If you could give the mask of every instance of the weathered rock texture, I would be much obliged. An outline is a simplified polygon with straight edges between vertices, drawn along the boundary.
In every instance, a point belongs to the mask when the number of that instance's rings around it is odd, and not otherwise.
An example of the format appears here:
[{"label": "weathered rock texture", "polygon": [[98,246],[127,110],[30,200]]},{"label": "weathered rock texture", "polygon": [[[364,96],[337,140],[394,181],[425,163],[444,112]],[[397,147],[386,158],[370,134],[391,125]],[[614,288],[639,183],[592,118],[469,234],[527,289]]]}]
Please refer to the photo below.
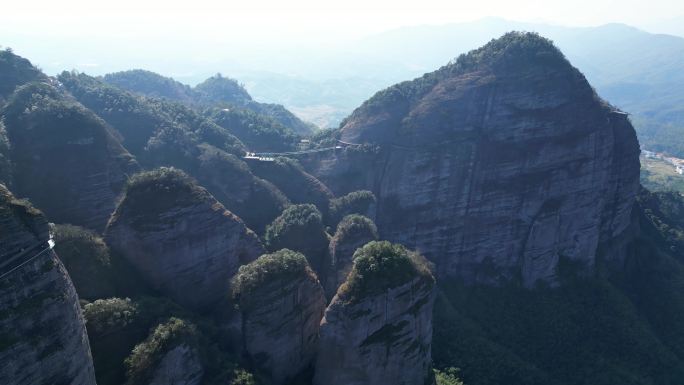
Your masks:
[{"label": "weathered rock texture", "polygon": [[231,278],[242,264],[250,262],[263,253],[263,249],[256,235],[237,217],[228,211],[203,188],[195,184],[186,174],[174,169],[162,168],[155,171],[140,174],[133,178],[106,229],[105,238],[112,250],[119,253],[131,263],[152,286],[181,304],[195,308],[202,308],[228,296]]},{"label": "weathered rock texture", "polygon": [[415,80],[396,85],[375,95],[352,114],[341,129],[341,140],[354,143],[369,143],[379,147],[376,151],[349,150],[334,158],[305,161],[313,174],[335,189],[336,193],[364,188],[372,190],[378,199],[377,224],[381,238],[398,242],[420,251],[437,264],[437,270],[441,275],[461,277],[468,282],[495,283],[519,278],[528,287],[540,280],[556,284],[558,261],[563,258],[578,262],[589,271],[593,267],[600,247],[626,230],[639,184],[639,148],[634,130],[626,115],[600,100],[586,80],[549,41],[533,34],[510,33],[440,69]]},{"label": "weathered rock texture", "polygon": [[343,220],[338,224],[336,232],[329,245],[328,262],[326,265],[327,272],[324,283],[325,290],[327,298],[332,298],[337,291],[339,286],[345,281],[347,276],[352,269],[354,252],[359,248],[370,242],[378,239],[378,235],[376,226],[369,218],[358,215],[350,215],[343,218]]},{"label": "weathered rock texture", "polygon": [[[273,185],[253,175],[245,163],[236,156],[244,153],[244,145],[226,129],[219,126],[202,117],[196,112],[188,108],[174,103],[157,101],[138,97],[84,74],[65,72],[59,76],[60,82],[82,103],[100,116],[116,130],[127,149],[137,156],[139,161],[146,167],[174,166],[192,175],[216,197],[229,210],[242,218],[249,227],[260,233],[288,204],[287,198]],[[0,178],[2,175],[2,143],[0,134]]]},{"label": "weathered rock texture", "polygon": [[272,183],[276,186],[289,198],[292,203],[300,204],[307,203],[313,204],[322,212],[324,216],[328,213],[330,202],[334,195],[327,186],[310,174],[306,172],[296,160],[285,158],[277,158],[273,161],[251,161],[250,166],[255,175]]},{"label": "weathered rock texture", "polygon": [[10,143],[10,156],[12,164],[13,190],[18,196],[27,197],[54,221],[84,226],[102,232],[115,206],[115,201],[128,176],[139,169],[137,162],[121,145],[103,121],[79,104],[65,98],[54,88],[46,84],[33,83],[17,89],[2,113]]},{"label": "weathered rock texture", "polygon": [[0,120],[0,182],[6,186],[11,187],[12,183],[11,169],[10,152],[9,140],[2,120]]},{"label": "weathered rock texture", "polygon": [[181,318],[171,317],[166,321],[156,326],[145,340],[136,346],[126,360],[127,374],[126,385],[163,385],[167,384],[196,385],[201,383],[204,373],[204,368],[200,352],[202,335],[196,326]]},{"label": "weathered rock texture", "polygon": [[[432,311],[434,300],[434,280],[428,271],[419,271],[413,267],[406,271],[392,271],[407,268],[400,263],[406,261],[383,263],[378,254],[373,264],[377,270],[359,275],[358,257],[345,285],[341,287],[326,311],[321,323],[319,349],[315,367],[314,385],[425,385],[431,376]],[[384,248],[387,242],[373,242],[361,250],[380,245]],[[382,279],[379,275],[385,274],[389,275]],[[410,258],[406,255],[396,257]]]},{"label": "weathered rock texture", "polygon": [[287,250],[283,250],[273,254],[264,255],[251,264],[242,267],[234,282],[234,292],[240,308],[245,349],[258,376],[267,382],[276,385],[283,384],[309,366],[316,355],[319,326],[326,304],[323,290],[315,274],[302,254]]},{"label": "weathered rock texture", "polygon": [[198,153],[196,159],[189,171],[228,209],[244,220],[248,227],[261,234],[265,231],[266,226],[278,216],[289,204],[289,200],[279,189],[269,182],[254,175],[246,164],[235,156],[208,144],[202,144],[197,147]]},{"label": "weathered rock texture", "polygon": [[197,349],[192,348],[187,345],[183,344],[175,347],[164,355],[155,370],[149,385],[166,385],[170,384],[177,385],[196,385],[200,384],[204,373],[203,367],[202,367]]},{"label": "weathered rock texture", "polygon": [[54,252],[46,250],[49,233],[47,221],[41,213],[25,202],[17,201],[4,186],[0,184],[0,274],[5,274],[15,267],[44,250],[42,254],[9,275],[0,279],[0,364],[0,384],[95,384],[94,371],[87,336],[76,293],[65,270]]}]

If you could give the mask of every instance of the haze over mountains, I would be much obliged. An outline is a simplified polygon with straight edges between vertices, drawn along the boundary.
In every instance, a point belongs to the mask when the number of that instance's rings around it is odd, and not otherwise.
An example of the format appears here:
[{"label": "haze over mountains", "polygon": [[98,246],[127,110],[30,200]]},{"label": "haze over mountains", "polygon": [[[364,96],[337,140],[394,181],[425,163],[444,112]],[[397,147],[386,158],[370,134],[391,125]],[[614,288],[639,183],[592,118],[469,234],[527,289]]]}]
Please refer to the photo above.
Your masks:
[{"label": "haze over mountains", "polygon": [[[609,24],[596,27],[567,27],[487,18],[475,22],[405,27],[370,36],[351,42],[330,42],[328,46],[283,48],[262,52],[253,49],[215,46],[209,58],[202,59],[192,54],[209,42],[187,47],[189,55],[179,56],[166,46],[147,54],[145,61],[135,61],[142,68],[158,72],[190,85],[197,84],[218,71],[239,80],[258,102],[282,104],[304,120],[322,127],[334,127],[358,105],[377,91],[399,81],[414,78],[453,59],[462,53],[479,46],[509,30],[536,31],[551,39],[586,76],[601,96],[632,115],[642,147],[684,157],[684,142],[677,133],[684,126],[684,77],[684,37],[649,33],[623,24]],[[87,61],[67,47],[60,54],[39,46],[31,50],[40,53],[38,62],[49,75],[70,67],[95,75],[130,69],[130,60],[95,48]],[[49,59],[43,52],[51,52]]]},{"label": "haze over mountains", "polygon": [[[634,103],[642,137],[677,120],[675,87],[681,80],[679,38],[647,34],[619,24],[584,30],[545,26],[586,68],[583,73],[553,42],[533,32],[492,33],[509,22],[489,19],[478,23],[396,30],[367,39],[346,50],[321,52],[318,61],[299,57],[300,68],[282,66],[320,85],[317,101],[329,90],[361,95],[363,85],[402,80],[386,88],[378,84],[336,128],[315,132],[283,106],[252,97],[233,72],[209,77],[193,87],[146,70],[109,71],[101,76],[71,70],[50,77],[11,50],[0,50],[0,265],[0,332],[0,383],[135,385],[187,384],[280,385],[457,385],[482,385],[681,385],[684,372],[684,199],[680,194],[652,193],[639,185],[639,141],[629,116],[616,107]],[[450,61],[452,57],[479,38],[487,43]],[[281,93],[294,95],[297,78]],[[651,107],[637,98],[669,105]],[[612,91],[617,102],[600,96]]]},{"label": "haze over mountains", "polygon": [[654,136],[674,136],[671,130],[684,127],[684,73],[680,70],[684,64],[684,37],[651,34],[626,25],[614,24],[588,28],[577,28],[515,22],[498,19],[487,19],[476,22],[435,26],[407,27],[368,37],[343,48],[337,56],[324,56],[325,68],[330,72],[309,74],[295,72],[293,77],[275,73],[239,75],[256,99],[276,101],[291,108],[301,116],[319,124],[333,126],[357,105],[379,89],[401,80],[416,77],[451,60],[462,53],[486,43],[490,38],[511,30],[536,31],[553,40],[565,54],[586,76],[601,96],[634,115],[636,126],[643,143],[649,147],[681,153],[684,148],[663,145]]}]

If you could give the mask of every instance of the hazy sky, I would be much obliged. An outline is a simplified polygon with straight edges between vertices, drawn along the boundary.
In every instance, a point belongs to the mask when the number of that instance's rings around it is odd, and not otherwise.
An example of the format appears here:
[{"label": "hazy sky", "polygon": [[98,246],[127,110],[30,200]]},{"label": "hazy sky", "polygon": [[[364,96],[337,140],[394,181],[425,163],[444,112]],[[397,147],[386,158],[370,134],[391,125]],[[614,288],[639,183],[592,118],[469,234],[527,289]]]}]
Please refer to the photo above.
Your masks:
[{"label": "hazy sky", "polygon": [[664,30],[677,25],[672,19],[684,16],[684,0],[545,0],[467,0],[347,0],[339,1],[317,0],[251,0],[247,1],[179,0],[116,0],[112,1],[90,0],[9,0],[4,2],[0,16],[0,33],[7,35],[19,34],[32,36],[69,37],[88,35],[92,37],[153,37],[190,36],[212,39],[236,38],[242,41],[281,40],[296,38],[301,42],[315,42],[333,38],[352,38],[405,25],[430,24],[466,21],[492,16],[522,21],[538,21],[575,26],[587,26],[613,22],[627,23],[657,32],[660,24]]},{"label": "hazy sky", "polygon": [[339,57],[345,53],[345,47],[355,47],[355,39],[403,26],[452,23],[478,20],[487,17],[495,17],[518,21],[540,22],[569,26],[594,26],[612,22],[626,23],[650,31],[684,35],[684,0],[515,0],[349,0],[251,0],[247,1],[183,0],[5,0],[0,8],[0,46],[12,47],[17,53],[30,59],[51,75],[66,69],[75,69],[95,75],[132,68],[145,68],[192,83],[216,71],[242,77],[246,71],[297,73],[301,76],[315,76],[311,71],[332,68],[335,76]]}]

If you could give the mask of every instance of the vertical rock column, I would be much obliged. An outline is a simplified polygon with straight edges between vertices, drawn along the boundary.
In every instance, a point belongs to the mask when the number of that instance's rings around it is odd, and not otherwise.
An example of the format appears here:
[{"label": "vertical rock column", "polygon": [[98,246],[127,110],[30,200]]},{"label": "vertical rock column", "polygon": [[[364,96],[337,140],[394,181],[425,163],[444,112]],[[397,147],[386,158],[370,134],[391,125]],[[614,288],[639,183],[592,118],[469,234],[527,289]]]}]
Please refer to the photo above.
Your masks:
[{"label": "vertical rock column", "polygon": [[41,213],[26,202],[15,199],[5,186],[0,185],[0,274],[10,273],[0,279],[0,370],[0,384],[95,384],[94,370],[84,323],[75,290],[66,271],[54,252],[48,246],[49,233],[47,221]]},{"label": "vertical rock column", "polygon": [[345,281],[347,276],[352,269],[354,252],[367,243],[378,239],[377,229],[375,225],[369,218],[359,215],[348,215],[338,224],[336,232],[330,243],[329,247],[328,260],[326,266],[327,272],[325,279],[324,286],[327,298],[330,299],[335,295],[339,286]]},{"label": "vertical rock column", "polygon": [[245,226],[241,220],[230,212],[202,187],[180,170],[169,168],[161,168],[154,171],[139,174],[133,177],[127,187],[124,197],[114,213],[106,229],[105,237],[114,252],[119,253],[132,264],[154,289],[158,290],[182,305],[197,309],[205,309],[228,297],[231,277],[237,272],[240,265],[255,260],[264,250],[255,234]]},{"label": "vertical rock column", "polygon": [[423,258],[389,242],[371,242],[356,252],[352,271],[327,309],[321,325],[319,348],[315,370],[314,385],[423,385],[430,377],[431,364],[432,312],[434,300],[434,280]]},{"label": "vertical rock column", "polygon": [[323,290],[315,274],[302,254],[285,249],[272,254],[262,256],[250,264],[242,267],[234,279],[233,290],[241,312],[245,351],[257,375],[265,381],[275,385],[284,384],[309,366],[315,357],[320,323],[326,304]]}]

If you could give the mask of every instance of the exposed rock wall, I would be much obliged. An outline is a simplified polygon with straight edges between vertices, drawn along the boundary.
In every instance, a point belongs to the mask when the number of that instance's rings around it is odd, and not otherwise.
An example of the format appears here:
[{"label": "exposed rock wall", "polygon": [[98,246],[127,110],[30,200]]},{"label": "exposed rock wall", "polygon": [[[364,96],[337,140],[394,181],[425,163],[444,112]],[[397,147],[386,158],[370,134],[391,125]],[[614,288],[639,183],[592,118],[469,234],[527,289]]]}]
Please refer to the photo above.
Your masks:
[{"label": "exposed rock wall", "polygon": [[378,200],[376,224],[382,237],[421,251],[436,264],[439,274],[461,278],[468,282],[494,283],[519,279],[529,287],[540,281],[557,283],[557,266],[561,258],[579,262],[588,272],[593,268],[600,246],[625,231],[630,224],[630,214],[639,185],[639,148],[635,133],[627,117],[599,99],[582,74],[572,66],[549,41],[534,35],[512,33],[464,56],[454,63],[416,80],[399,84],[377,94],[353,113],[341,129],[342,140],[354,143],[369,143],[377,147],[375,151],[348,150],[331,158],[305,161],[309,170],[339,193],[361,188],[372,189]]},{"label": "exposed rock wall", "polygon": [[[327,309],[321,323],[319,349],[315,368],[314,385],[424,385],[431,377],[432,312],[434,301],[434,281],[431,276],[409,272],[412,278],[397,285],[389,284],[383,288],[381,281],[382,270],[400,264],[391,262],[385,266],[381,260],[374,261],[374,272],[368,272],[358,276],[358,280],[367,280],[372,274],[374,282],[369,282],[364,286],[377,285],[375,290],[349,289],[357,271],[358,258],[354,269]],[[390,281],[403,274],[399,271],[386,271],[394,277],[385,277]],[[356,290],[355,294],[349,294],[348,290]]]},{"label": "exposed rock wall", "polygon": [[[50,249],[9,275],[0,279],[0,367],[0,384],[75,384],[91,385],[96,384],[88,340],[76,293],[67,273],[54,252]],[[9,272],[11,268],[45,250],[49,236],[48,224],[43,215],[26,203],[17,201],[4,186],[0,185],[0,273]]]},{"label": "exposed rock wall", "polygon": [[199,153],[197,157],[196,167],[189,170],[211,193],[231,211],[242,218],[249,227],[260,234],[264,232],[266,225],[275,219],[289,204],[287,197],[276,187],[269,182],[253,175],[248,166],[236,157],[207,144],[198,146]]},{"label": "exposed rock wall", "polygon": [[11,150],[10,155],[13,168],[13,190],[18,196],[27,197],[54,221],[79,225],[102,232],[115,206],[115,201],[129,175],[139,170],[137,162],[121,145],[104,122],[84,107],[65,98],[54,88],[46,84],[31,84],[17,90],[12,100],[3,112]]},{"label": "exposed rock wall", "polygon": [[331,240],[329,246],[328,260],[325,267],[327,272],[324,283],[325,290],[327,298],[331,299],[335,294],[340,285],[345,281],[347,276],[351,270],[353,263],[353,256],[355,251],[367,243],[378,239],[377,228],[369,218],[358,215],[352,215],[344,218],[340,223],[334,236]]},{"label": "exposed rock wall", "polygon": [[197,349],[192,348],[187,345],[183,344],[173,348],[163,356],[153,374],[149,385],[200,385],[204,372]]},{"label": "exposed rock wall", "polygon": [[333,194],[327,186],[310,174],[306,172],[296,160],[285,158],[277,158],[273,161],[263,161],[253,160],[249,162],[250,167],[255,175],[274,184],[289,198],[292,203],[298,204],[309,203],[313,204],[326,216],[329,209],[330,201],[333,197]]},{"label": "exposed rock wall", "polygon": [[284,384],[309,366],[315,357],[318,340],[319,325],[326,305],[323,290],[315,274],[302,254],[287,250],[283,250],[276,253],[262,256],[251,264],[241,268],[234,284],[240,309],[245,350],[258,377],[268,383],[276,385]]},{"label": "exposed rock wall", "polygon": [[131,263],[152,286],[181,304],[195,308],[203,308],[229,295],[230,279],[237,271],[240,265],[252,261],[264,252],[256,235],[237,217],[228,211],[202,187],[198,186],[178,170],[162,169],[169,173],[162,176],[148,176],[149,180],[132,184],[114,213],[105,233],[107,244]]}]

